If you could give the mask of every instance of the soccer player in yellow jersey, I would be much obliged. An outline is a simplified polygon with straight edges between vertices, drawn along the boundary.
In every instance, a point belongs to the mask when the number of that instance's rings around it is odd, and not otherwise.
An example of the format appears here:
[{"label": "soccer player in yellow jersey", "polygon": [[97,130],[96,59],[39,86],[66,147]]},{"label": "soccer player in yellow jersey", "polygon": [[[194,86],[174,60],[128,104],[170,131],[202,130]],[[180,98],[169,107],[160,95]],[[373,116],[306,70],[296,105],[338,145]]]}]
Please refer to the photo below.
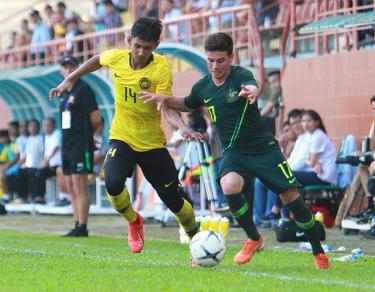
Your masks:
[{"label": "soccer player in yellow jersey", "polygon": [[[133,24],[130,36],[126,37],[130,50],[115,49],[106,51],[89,59],[73,72],[56,88],[51,89],[50,94],[51,98],[69,89],[79,77],[105,66],[111,69],[114,84],[115,100],[115,114],[110,131],[110,140],[104,168],[105,174],[105,184],[108,197],[113,206],[129,223],[128,243],[130,250],[134,253],[142,252],[144,239],[143,230],[143,220],[140,214],[135,211],[130,202],[128,190],[124,187],[126,178],[131,176],[134,169],[135,163],[139,165],[148,181],[149,181],[165,204],[176,216],[180,224],[191,238],[197,231],[192,205],[187,201],[179,187],[178,175],[171,157],[165,147],[166,141],[161,125],[161,115],[154,104],[146,104],[139,99],[138,92],[145,91],[168,95],[172,95],[172,75],[166,58],[153,52],[158,45],[162,28],[161,21],[155,18],[142,17]],[[194,139],[203,140],[201,135],[187,128],[177,112],[167,108],[163,108],[163,112],[167,120],[180,128],[186,137]]]}]

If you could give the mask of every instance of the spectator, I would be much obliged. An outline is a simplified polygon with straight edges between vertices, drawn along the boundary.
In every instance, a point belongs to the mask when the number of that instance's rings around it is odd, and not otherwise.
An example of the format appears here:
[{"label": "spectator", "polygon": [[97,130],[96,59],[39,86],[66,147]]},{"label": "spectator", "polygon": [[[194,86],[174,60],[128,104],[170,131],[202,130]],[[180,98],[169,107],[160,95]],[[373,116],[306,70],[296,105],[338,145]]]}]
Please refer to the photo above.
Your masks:
[{"label": "spectator", "polygon": [[318,113],[312,110],[306,110],[302,116],[301,124],[308,138],[307,148],[309,149],[307,158],[304,162],[305,165],[303,170],[298,170],[296,171],[292,168],[298,181],[303,185],[328,185],[336,182],[336,163],[335,165],[336,154],[335,147],[327,135],[323,122]]},{"label": "spectator", "polygon": [[83,52],[83,41],[79,41],[73,42],[73,38],[77,36],[82,34],[82,32],[79,28],[78,18],[71,18],[67,23],[67,30],[65,38],[66,38],[66,48],[67,52],[71,55],[74,53],[79,53]]},{"label": "spectator", "polygon": [[280,78],[280,71],[273,71],[268,73],[267,77],[270,87],[270,91],[268,99],[262,98],[258,98],[258,108],[259,106],[261,116],[265,122],[268,129],[275,135],[276,131],[275,120],[278,115],[279,109],[282,104],[282,92]]},{"label": "spectator", "polygon": [[[186,37],[188,34],[189,29],[186,22],[182,22],[184,23],[176,24],[169,24],[166,28],[167,38],[172,39],[170,40],[177,41],[186,43],[189,41]],[[174,1],[175,0],[162,0],[160,9],[162,16],[164,20],[175,19],[183,15],[181,10],[176,7]]]},{"label": "spectator", "polygon": [[15,143],[10,140],[9,134],[8,130],[0,130],[0,142],[1,146],[0,159],[0,181],[1,189],[3,193],[3,200],[10,201],[12,197],[13,190],[12,185],[7,184],[6,175],[7,170],[13,166],[17,160],[15,158],[16,154],[16,147]]},{"label": "spectator", "polygon": [[25,44],[30,44],[32,38],[33,32],[29,27],[29,21],[27,19],[23,19],[21,22],[21,34],[24,38],[25,42]]},{"label": "spectator", "polygon": [[[60,133],[56,129],[56,125],[55,119],[49,117],[44,119],[43,123],[44,141],[43,169],[44,179],[51,177],[56,176],[56,171],[58,167],[62,165],[61,159]],[[60,180],[62,178],[58,178],[58,184],[60,185],[62,184]]]},{"label": "spectator", "polygon": [[15,53],[11,52],[10,51],[16,47],[17,43],[17,36],[18,36],[17,32],[13,31],[10,34],[10,44],[6,47],[6,51],[9,51],[8,54],[5,55],[5,61],[11,64],[15,62],[17,62],[17,57]]},{"label": "spectator", "polygon": [[44,59],[46,55],[46,48],[39,45],[45,42],[47,42],[51,40],[51,36],[50,32],[48,28],[44,23],[37,10],[31,10],[30,15],[31,19],[34,24],[34,26],[31,43],[32,45],[36,45],[31,48],[32,58],[34,61],[37,57],[37,55],[40,59]]},{"label": "spectator", "polygon": [[[209,18],[210,28],[216,31],[217,26],[218,27],[222,30],[223,29],[227,29],[227,30],[232,27],[232,13],[226,13],[220,15],[220,21],[218,24],[218,17],[211,17]],[[213,10],[232,7],[236,5],[236,1],[234,0],[220,0],[213,2],[211,8]]]},{"label": "spectator", "polygon": [[[102,23],[103,25],[104,30],[112,29],[120,27],[123,25],[122,20],[120,14],[115,11],[114,8],[113,4],[111,0],[104,0],[105,10],[105,12],[96,16],[96,22],[98,23]],[[106,37],[107,46],[111,46],[115,44],[116,39],[116,35],[112,34],[111,35]],[[117,39],[121,39],[120,35]]]},{"label": "spectator", "polygon": [[31,119],[28,124],[28,128],[29,136],[26,143],[25,156],[24,160],[27,171],[27,176],[29,196],[29,200],[33,202],[43,204],[45,203],[44,198],[45,186],[43,183],[44,181],[41,172],[43,166],[44,144],[42,135],[39,133],[40,129],[40,123],[35,119]]},{"label": "spectator", "polygon": [[45,15],[45,23],[48,28],[49,28],[52,40],[54,37],[54,11],[51,5],[47,4],[44,9]]},{"label": "spectator", "polygon": [[[368,187],[370,175],[372,180],[374,180],[373,176],[375,176],[375,162],[371,162],[370,167],[368,167],[364,165],[359,165],[358,171],[359,171],[361,183],[364,190],[366,194],[367,202],[367,207],[366,209],[361,216],[361,218],[365,221],[369,219],[375,212],[374,200],[373,195],[370,191]],[[370,100],[370,104],[373,112],[375,115],[375,96],[373,96]],[[370,136],[370,138],[373,138],[373,134],[372,132]],[[373,132],[373,129],[374,125],[372,125],[372,131]],[[372,155],[375,156],[375,154]]]}]

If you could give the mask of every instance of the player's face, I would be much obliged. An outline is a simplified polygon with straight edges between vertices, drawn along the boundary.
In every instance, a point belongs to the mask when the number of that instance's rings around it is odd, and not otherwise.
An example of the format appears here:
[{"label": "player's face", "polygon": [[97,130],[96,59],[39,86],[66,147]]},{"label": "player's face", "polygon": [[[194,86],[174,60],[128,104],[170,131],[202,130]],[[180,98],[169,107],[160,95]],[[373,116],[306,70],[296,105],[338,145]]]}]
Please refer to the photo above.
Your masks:
[{"label": "player's face", "polygon": [[70,64],[65,64],[60,67],[60,72],[63,76],[65,78],[77,68],[77,66]]},{"label": "player's face", "polygon": [[207,56],[207,59],[208,69],[211,75],[214,79],[221,80],[226,79],[230,72],[231,66],[233,59],[233,54],[229,55],[226,51],[208,51],[206,52]]},{"label": "player's face", "polygon": [[137,37],[128,37],[127,39],[129,47],[130,47],[132,60],[136,63],[142,63],[140,64],[147,62],[149,58],[158,45],[159,44],[158,42],[141,40]]}]

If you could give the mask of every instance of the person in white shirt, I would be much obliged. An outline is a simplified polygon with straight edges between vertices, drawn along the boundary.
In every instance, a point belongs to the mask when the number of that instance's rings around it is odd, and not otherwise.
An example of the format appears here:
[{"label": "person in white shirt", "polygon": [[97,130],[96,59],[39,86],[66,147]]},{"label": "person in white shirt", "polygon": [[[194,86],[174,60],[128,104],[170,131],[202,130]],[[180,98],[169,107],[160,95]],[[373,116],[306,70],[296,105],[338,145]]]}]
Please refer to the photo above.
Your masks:
[{"label": "person in white shirt", "polygon": [[[336,156],[336,151],[334,146],[327,134],[322,120],[319,114],[312,110],[306,110],[303,114],[301,122],[305,132],[302,136],[298,138],[295,147],[297,147],[298,140],[303,140],[305,146],[303,150],[301,146],[300,152],[304,154],[308,151],[307,157],[304,161],[300,160],[298,162],[298,170],[296,165],[293,165],[293,162],[288,160],[296,178],[303,185],[315,185],[334,184],[336,181],[336,166],[335,162]],[[303,158],[304,155],[298,156]],[[294,150],[293,148],[292,155]]]},{"label": "person in white shirt", "polygon": [[25,156],[24,161],[27,172],[28,185],[29,199],[37,203],[44,203],[44,197],[45,187],[40,170],[42,169],[43,165],[44,145],[42,136],[39,132],[40,128],[40,124],[36,119],[31,119],[28,124],[29,137],[27,139],[25,151]]}]

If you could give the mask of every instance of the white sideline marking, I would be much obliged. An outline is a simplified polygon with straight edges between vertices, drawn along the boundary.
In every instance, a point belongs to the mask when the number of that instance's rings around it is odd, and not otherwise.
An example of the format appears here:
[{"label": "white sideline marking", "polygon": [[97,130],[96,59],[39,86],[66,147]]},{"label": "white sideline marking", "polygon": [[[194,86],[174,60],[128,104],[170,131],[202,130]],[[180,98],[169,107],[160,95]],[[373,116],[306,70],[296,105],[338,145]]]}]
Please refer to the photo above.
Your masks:
[{"label": "white sideline marking", "polygon": [[[316,283],[325,285],[338,286],[358,288],[370,289],[375,290],[375,285],[351,282],[345,281],[331,280],[327,280],[315,278],[305,278],[292,276],[288,276],[266,273],[265,272],[259,273],[247,271],[235,271],[229,268],[219,268],[219,270],[213,270],[216,271],[221,271],[246,275],[252,276],[258,278],[269,278],[289,282],[293,282],[298,281],[308,283]],[[24,249],[4,247],[0,246],[0,250],[9,251],[27,254],[34,254],[54,256],[59,257],[61,256],[78,258],[76,257],[86,258],[94,260],[104,260],[112,262],[127,263],[139,263],[139,258],[124,258],[120,259],[97,255],[76,254],[60,253],[51,253],[44,250]],[[162,266],[186,268],[188,266],[186,265],[169,262],[160,262],[142,259],[142,263],[146,263],[150,265],[158,266]]]}]

